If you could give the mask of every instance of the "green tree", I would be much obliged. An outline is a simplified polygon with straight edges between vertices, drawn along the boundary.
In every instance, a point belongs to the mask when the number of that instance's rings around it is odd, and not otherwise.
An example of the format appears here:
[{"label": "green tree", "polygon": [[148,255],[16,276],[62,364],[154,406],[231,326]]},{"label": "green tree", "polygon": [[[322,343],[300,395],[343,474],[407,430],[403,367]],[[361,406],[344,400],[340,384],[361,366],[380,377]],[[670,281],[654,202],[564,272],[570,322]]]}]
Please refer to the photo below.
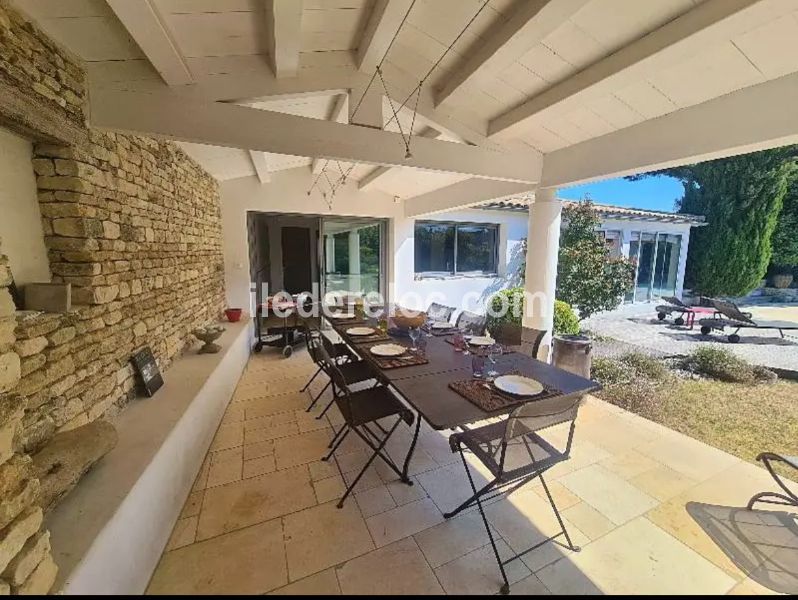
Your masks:
[{"label": "green tree", "polygon": [[786,194],[783,201],[783,206],[773,238],[772,247],[773,251],[772,260],[773,266],[777,268],[792,267],[798,266],[798,177],[792,177]]},{"label": "green tree", "polygon": [[566,225],[561,235],[557,284],[557,298],[572,306],[578,311],[580,319],[585,319],[597,312],[616,309],[620,304],[625,294],[631,290],[634,282],[634,265],[626,258],[613,258],[603,239],[598,234],[600,220],[590,199],[563,210],[563,215]]},{"label": "green tree", "polygon": [[708,226],[693,230],[687,264],[686,285],[707,296],[742,296],[755,289],[764,276],[771,261],[773,236],[782,208],[788,182],[795,168],[796,147],[787,147],[664,170],[633,177],[633,181],[644,177],[664,175],[678,179],[684,187],[684,197],[676,203],[680,212],[706,216]]}]

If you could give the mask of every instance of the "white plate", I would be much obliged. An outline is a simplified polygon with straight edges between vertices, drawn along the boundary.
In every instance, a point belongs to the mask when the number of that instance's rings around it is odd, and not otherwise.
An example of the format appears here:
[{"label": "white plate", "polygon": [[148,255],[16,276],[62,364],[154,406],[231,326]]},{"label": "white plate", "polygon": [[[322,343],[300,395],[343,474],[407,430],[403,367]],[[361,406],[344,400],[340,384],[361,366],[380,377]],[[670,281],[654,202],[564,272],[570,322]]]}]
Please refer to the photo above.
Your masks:
[{"label": "white plate", "polygon": [[376,356],[387,357],[394,357],[403,355],[406,351],[406,348],[400,345],[394,344],[380,344],[370,348],[370,352]]},{"label": "white plate", "polygon": [[373,328],[367,327],[353,327],[346,331],[347,334],[353,336],[367,336],[372,335],[376,332]]},{"label": "white plate", "polygon": [[474,336],[467,340],[469,345],[476,346],[489,346],[495,344],[495,340],[489,337],[480,337]]},{"label": "white plate", "polygon": [[493,382],[496,388],[510,394],[520,396],[532,396],[540,394],[544,391],[543,385],[533,379],[517,375],[506,375],[496,378]]},{"label": "white plate", "polygon": [[452,324],[448,322],[435,322],[431,324],[432,329],[441,330],[454,328]]},{"label": "white plate", "polygon": [[353,319],[357,316],[356,315],[347,313],[332,313],[331,312],[330,317],[336,319]]}]

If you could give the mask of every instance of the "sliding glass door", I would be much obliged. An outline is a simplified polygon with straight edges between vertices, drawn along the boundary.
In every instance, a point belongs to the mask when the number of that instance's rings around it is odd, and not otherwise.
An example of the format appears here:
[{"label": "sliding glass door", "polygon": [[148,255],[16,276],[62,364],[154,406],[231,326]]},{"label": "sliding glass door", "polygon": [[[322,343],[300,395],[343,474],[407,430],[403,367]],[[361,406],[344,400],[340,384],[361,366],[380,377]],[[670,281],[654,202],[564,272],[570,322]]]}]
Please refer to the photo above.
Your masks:
[{"label": "sliding glass door", "polygon": [[630,302],[644,302],[664,296],[675,295],[677,286],[678,272],[681,250],[682,236],[662,233],[649,233],[633,232],[630,242],[630,259],[636,266],[636,279],[633,292],[627,295],[626,300]]},{"label": "sliding glass door", "polygon": [[324,241],[322,245],[324,270],[323,293],[335,292],[350,296],[362,296],[374,292],[384,294],[384,222],[372,220],[351,220],[324,218],[322,228]]}]

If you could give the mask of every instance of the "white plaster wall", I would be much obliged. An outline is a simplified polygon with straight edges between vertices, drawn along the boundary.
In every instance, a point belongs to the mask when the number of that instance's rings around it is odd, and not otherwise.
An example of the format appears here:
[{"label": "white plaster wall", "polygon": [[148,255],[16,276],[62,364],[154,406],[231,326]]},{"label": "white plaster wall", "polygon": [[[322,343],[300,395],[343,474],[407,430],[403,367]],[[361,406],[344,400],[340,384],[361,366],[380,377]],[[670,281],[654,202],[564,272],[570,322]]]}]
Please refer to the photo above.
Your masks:
[{"label": "white plaster wall", "polygon": [[32,163],[32,143],[0,128],[0,216],[0,253],[8,256],[13,276],[18,285],[35,282],[50,282],[51,277],[44,239],[38,202],[35,178]]}]

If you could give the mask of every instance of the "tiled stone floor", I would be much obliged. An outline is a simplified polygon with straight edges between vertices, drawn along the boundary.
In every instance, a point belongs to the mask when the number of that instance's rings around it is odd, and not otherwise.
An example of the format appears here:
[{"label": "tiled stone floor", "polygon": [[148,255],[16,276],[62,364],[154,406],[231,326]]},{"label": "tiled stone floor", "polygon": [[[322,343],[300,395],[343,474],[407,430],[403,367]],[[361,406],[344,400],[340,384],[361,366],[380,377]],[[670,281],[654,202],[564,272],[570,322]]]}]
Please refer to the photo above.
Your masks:
[{"label": "tiled stone floor", "polygon": [[[298,392],[314,369],[303,351],[286,361],[269,352],[251,359],[150,585],[149,593],[401,594],[496,593],[500,585],[499,574],[478,513],[471,510],[448,522],[441,515],[468,496],[469,488],[459,457],[450,453],[446,435],[425,429],[412,468],[414,487],[402,485],[384,465],[374,465],[342,511],[335,506],[344,489],[336,466],[319,462],[339,421],[335,414],[320,421],[304,412],[309,396]],[[764,471],[725,453],[591,398],[580,411],[572,460],[553,469],[547,478],[581,553],[574,554],[551,542],[509,566],[514,594],[619,593],[768,593],[770,589],[798,592],[798,537],[794,515],[740,511],[754,492],[774,487]],[[556,530],[556,523],[539,486],[530,486],[508,498],[493,502],[487,509],[489,521],[500,538],[500,553],[525,549]],[[364,462],[364,449],[349,439],[338,455],[338,466],[348,475]],[[412,434],[406,427],[390,446],[391,453],[402,457]]]}]

